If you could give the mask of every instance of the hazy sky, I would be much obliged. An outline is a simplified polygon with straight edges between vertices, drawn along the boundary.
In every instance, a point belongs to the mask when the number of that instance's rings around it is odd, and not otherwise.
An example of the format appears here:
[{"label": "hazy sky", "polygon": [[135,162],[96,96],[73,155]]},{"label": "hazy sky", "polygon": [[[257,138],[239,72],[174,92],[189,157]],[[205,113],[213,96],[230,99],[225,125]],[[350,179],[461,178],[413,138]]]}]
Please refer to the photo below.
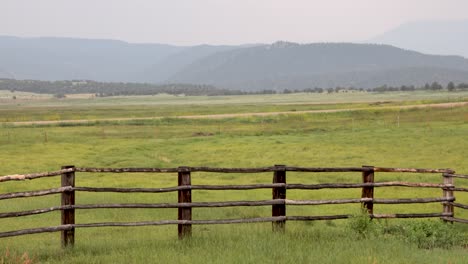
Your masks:
[{"label": "hazy sky", "polygon": [[285,40],[299,42],[334,42],[338,41],[355,42],[371,38],[406,22],[420,20],[453,20],[468,19],[468,0],[283,0],[60,0],[0,0],[0,35],[7,35],[31,37],[40,36],[61,36],[72,37],[117,39],[133,42],[152,42],[185,45],[208,43],[214,44],[269,43],[279,40]]}]

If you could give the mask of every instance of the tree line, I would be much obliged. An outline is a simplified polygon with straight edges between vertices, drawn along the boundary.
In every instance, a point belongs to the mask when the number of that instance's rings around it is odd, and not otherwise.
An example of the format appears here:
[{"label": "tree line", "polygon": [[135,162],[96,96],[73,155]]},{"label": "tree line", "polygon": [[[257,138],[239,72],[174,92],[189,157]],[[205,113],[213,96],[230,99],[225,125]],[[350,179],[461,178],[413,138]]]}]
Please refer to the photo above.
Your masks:
[{"label": "tree line", "polygon": [[98,81],[84,80],[46,81],[31,80],[0,79],[0,90],[8,90],[12,92],[17,91],[50,94],[54,94],[56,98],[61,98],[68,94],[94,94],[98,97],[125,95],[145,95],[164,94],[179,95],[183,94],[188,95],[233,95],[241,93],[240,91],[229,90],[225,89],[220,89],[210,85],[180,84],[160,84],[136,83],[96,82]]},{"label": "tree line", "polygon": [[162,94],[199,96],[234,95],[257,94],[274,94],[281,93],[285,94],[292,93],[333,93],[358,91],[375,92],[408,91],[424,90],[435,91],[446,90],[450,92],[468,90],[468,83],[462,83],[456,84],[450,81],[445,87],[437,82],[427,83],[423,86],[417,87],[413,85],[390,86],[384,85],[378,87],[367,89],[351,87],[345,87],[323,88],[317,87],[298,90],[296,89],[292,90],[288,89],[280,90],[267,89],[258,91],[246,91],[225,89],[221,89],[211,85],[183,84],[164,84],[100,82],[88,80],[43,81],[37,80],[28,80],[0,79],[0,90],[18,91],[38,93],[53,94],[58,98],[63,98],[67,94],[91,93],[98,97],[125,95],[147,95]]}]

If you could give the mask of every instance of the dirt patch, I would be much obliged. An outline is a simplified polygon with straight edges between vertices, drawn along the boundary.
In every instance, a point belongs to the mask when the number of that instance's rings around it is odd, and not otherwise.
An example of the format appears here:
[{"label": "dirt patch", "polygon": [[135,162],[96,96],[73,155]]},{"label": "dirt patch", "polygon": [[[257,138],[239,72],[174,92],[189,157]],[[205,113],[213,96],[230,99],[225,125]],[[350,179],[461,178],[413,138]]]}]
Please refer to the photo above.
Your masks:
[{"label": "dirt patch", "polygon": [[385,104],[389,104],[393,102],[390,101],[379,101],[377,102],[369,103],[370,106],[377,106]]},{"label": "dirt patch", "polygon": [[196,132],[191,135],[195,137],[208,136],[213,136],[214,134],[210,132]]}]

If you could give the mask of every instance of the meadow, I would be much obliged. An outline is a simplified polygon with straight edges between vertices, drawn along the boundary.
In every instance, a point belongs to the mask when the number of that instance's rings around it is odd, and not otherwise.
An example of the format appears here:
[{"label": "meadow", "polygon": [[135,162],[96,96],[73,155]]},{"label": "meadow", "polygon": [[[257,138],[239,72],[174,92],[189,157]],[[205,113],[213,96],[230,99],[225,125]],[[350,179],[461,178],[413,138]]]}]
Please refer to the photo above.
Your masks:
[{"label": "meadow", "polygon": [[[351,94],[302,94],[217,97],[187,97],[165,96],[56,99],[44,96],[34,98],[27,94],[14,100],[5,95],[0,103],[0,122],[158,116],[163,118],[151,120],[106,121],[81,124],[26,125],[0,124],[0,175],[57,170],[63,165],[86,167],[166,167],[189,166],[234,167],[262,167],[277,164],[310,167],[356,167],[360,166],[449,168],[468,175],[468,106],[444,108],[402,109],[382,109],[382,105],[396,106],[428,103],[468,101],[468,93],[399,92],[380,94],[355,93]],[[211,226],[194,226],[191,240],[178,241],[176,226],[118,228],[90,228],[76,230],[76,248],[64,250],[60,248],[60,233],[48,233],[0,239],[0,260],[20,258],[26,252],[33,262],[50,263],[140,263],[145,262],[168,263],[287,263],[291,262],[310,263],[466,263],[468,259],[466,246],[468,226],[460,224],[446,225],[437,219],[364,221],[360,216],[360,204],[349,205],[287,206],[287,215],[357,214],[356,219],[348,220],[305,222],[287,222],[285,233],[272,233],[270,223]],[[77,173],[76,185],[100,187],[168,187],[177,185],[176,174],[133,174]],[[108,209],[104,210],[77,210],[76,223],[177,219],[177,209]],[[177,202],[176,193],[147,194],[76,193],[77,204],[100,203],[137,203]],[[272,173],[239,174],[192,173],[192,184],[230,184],[271,183]],[[193,209],[193,219],[215,219],[270,216],[272,207],[258,207],[207,209],[197,208]],[[262,200],[271,198],[271,190],[245,191],[192,191],[192,201]],[[0,219],[0,231],[4,231],[60,224],[60,212],[32,216]],[[288,183],[361,182],[361,173],[288,173]],[[60,205],[60,196],[54,195],[27,199],[0,200],[1,212],[26,210]],[[288,199],[360,198],[360,189],[334,190],[288,190]],[[441,189],[417,189],[393,187],[375,189],[375,198],[441,197]],[[0,193],[58,187],[61,180],[57,177],[23,182],[5,182],[0,184]],[[374,205],[374,213],[402,213],[439,212],[443,209],[439,203],[416,205]],[[242,117],[219,119],[183,119],[176,116],[202,114],[264,112],[289,111],[293,113],[266,117]],[[432,227],[434,231],[460,237],[449,247],[430,246],[420,235],[421,226]],[[442,183],[442,175],[376,173],[376,181],[393,180]],[[307,109],[337,109],[362,108],[361,110],[332,113],[295,114],[292,112]],[[456,193],[458,203],[468,204],[468,195]],[[456,208],[456,217],[468,218],[468,212]],[[468,186],[468,182],[456,179],[456,186]],[[450,242],[451,237],[429,237]]]}]

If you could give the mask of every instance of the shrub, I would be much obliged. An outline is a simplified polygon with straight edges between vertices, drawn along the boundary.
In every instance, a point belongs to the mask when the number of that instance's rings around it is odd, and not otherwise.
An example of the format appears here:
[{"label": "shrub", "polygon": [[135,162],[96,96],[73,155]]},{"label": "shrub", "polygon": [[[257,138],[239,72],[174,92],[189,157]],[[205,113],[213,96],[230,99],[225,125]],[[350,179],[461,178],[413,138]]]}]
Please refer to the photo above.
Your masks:
[{"label": "shrub", "polygon": [[352,216],[349,220],[348,225],[350,229],[361,237],[364,238],[368,237],[376,231],[376,227],[374,222],[373,221],[369,216],[366,209],[365,208],[361,208],[360,212]]},{"label": "shrub", "polygon": [[419,221],[417,222],[412,222],[408,223],[408,225],[404,227],[405,231],[404,234],[408,242],[417,244],[419,248],[429,249],[438,248],[443,248],[448,249],[457,246],[467,245],[466,236],[462,233],[458,232],[453,226],[447,223],[440,221]]}]

